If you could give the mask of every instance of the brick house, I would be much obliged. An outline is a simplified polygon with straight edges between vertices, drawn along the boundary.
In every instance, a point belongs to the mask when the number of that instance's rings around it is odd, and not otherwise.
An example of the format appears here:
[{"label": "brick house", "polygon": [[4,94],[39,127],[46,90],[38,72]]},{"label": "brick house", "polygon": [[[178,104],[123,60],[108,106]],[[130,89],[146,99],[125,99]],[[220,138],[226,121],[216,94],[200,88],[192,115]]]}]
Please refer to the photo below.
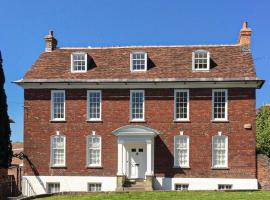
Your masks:
[{"label": "brick house", "polygon": [[250,46],[251,31],[245,22],[240,32],[238,43],[226,45],[135,46],[115,47],[91,47],[75,48],[69,47],[57,48],[57,41],[51,32],[45,38],[46,48],[24,77],[15,83],[24,88],[25,109],[24,120],[24,151],[30,162],[25,162],[24,175],[25,184],[30,184],[36,194],[63,191],[106,191],[125,190],[130,186],[138,184],[146,190],[215,190],[219,189],[250,190],[257,189],[255,137],[256,89],[261,87],[264,81],[256,76]]}]

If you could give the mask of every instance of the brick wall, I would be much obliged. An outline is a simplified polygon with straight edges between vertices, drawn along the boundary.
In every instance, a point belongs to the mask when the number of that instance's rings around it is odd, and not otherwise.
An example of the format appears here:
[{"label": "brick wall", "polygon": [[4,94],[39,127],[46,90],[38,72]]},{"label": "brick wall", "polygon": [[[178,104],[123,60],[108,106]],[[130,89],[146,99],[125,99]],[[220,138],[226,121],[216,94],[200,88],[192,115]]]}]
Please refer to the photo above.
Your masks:
[{"label": "brick wall", "polygon": [[257,176],[259,184],[259,189],[266,190],[270,190],[270,158],[267,156],[263,154],[257,154]]},{"label": "brick wall", "polygon": [[[184,123],[173,123],[174,92],[173,89],[145,89],[145,112],[146,122],[138,124],[148,126],[159,131],[161,135],[155,139],[155,175],[159,176],[178,177],[221,177],[244,178],[256,178],[255,128],[255,89],[229,89],[228,115],[229,123],[215,123],[211,122],[212,99],[212,89],[190,89],[190,122]],[[111,132],[120,127],[130,124],[129,119],[129,90],[123,89],[107,89],[102,91],[102,122],[91,123],[86,121],[86,90],[82,89],[66,90],[66,122],[58,123],[50,122],[50,90],[45,89],[33,90],[27,89],[25,92],[25,120],[24,151],[32,163],[32,168],[25,162],[25,175],[86,175],[115,176],[117,172],[117,138]],[[229,168],[225,170],[215,170],[211,169],[212,157],[211,159],[212,150],[211,146],[212,136],[217,134],[219,131],[228,136],[229,148],[229,160],[228,164]],[[181,129],[185,134],[190,136],[190,169],[173,169],[173,137],[178,134]],[[86,136],[93,131],[102,136],[102,169],[90,169],[86,167]],[[57,130],[62,134],[66,135],[66,161],[67,165],[65,168],[55,169],[50,167],[50,136],[55,134]],[[246,123],[252,123],[252,130],[244,129]]]}]

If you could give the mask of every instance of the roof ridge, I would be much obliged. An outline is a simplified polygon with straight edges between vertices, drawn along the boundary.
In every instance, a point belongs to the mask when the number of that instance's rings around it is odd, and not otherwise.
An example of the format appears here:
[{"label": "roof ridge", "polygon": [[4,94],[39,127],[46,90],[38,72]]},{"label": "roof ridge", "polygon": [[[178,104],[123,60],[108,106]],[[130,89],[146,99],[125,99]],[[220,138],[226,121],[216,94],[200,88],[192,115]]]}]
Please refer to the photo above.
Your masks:
[{"label": "roof ridge", "polygon": [[239,46],[239,44],[205,44],[207,45],[201,44],[197,44],[199,45],[137,45],[119,46],[106,46],[94,47],[90,46],[86,47],[61,47],[57,49],[102,49],[125,48],[152,48],[169,47],[211,47],[228,46]]}]

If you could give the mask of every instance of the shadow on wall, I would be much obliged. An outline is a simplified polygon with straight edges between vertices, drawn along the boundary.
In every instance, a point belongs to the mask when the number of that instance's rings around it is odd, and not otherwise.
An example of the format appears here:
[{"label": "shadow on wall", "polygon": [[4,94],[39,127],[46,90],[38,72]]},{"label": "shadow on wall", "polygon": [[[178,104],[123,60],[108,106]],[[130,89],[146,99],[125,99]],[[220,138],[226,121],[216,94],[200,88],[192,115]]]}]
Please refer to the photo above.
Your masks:
[{"label": "shadow on wall", "polygon": [[45,192],[46,190],[46,188],[39,176],[39,173],[36,167],[29,158],[29,157],[22,152],[21,152],[18,154],[13,155],[14,157],[18,157],[17,158],[26,160],[34,174],[36,178],[40,184],[41,186],[44,190]]},{"label": "shadow on wall", "polygon": [[174,156],[160,137],[161,136],[157,136],[155,139],[155,165],[155,173],[167,177],[174,177],[176,174],[179,175],[183,174],[184,175],[185,173],[182,168],[174,168]]}]

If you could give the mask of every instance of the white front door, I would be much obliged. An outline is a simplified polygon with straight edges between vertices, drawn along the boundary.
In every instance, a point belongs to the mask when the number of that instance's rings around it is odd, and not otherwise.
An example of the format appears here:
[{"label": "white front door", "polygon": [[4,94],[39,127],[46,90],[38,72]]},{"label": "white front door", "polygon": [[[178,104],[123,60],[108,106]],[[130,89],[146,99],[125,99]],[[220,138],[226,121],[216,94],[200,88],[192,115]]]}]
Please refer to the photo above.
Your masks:
[{"label": "white front door", "polygon": [[145,178],[146,166],[146,148],[145,144],[130,144],[130,147],[128,153],[128,160],[129,176],[127,177],[136,179],[139,178]]}]

